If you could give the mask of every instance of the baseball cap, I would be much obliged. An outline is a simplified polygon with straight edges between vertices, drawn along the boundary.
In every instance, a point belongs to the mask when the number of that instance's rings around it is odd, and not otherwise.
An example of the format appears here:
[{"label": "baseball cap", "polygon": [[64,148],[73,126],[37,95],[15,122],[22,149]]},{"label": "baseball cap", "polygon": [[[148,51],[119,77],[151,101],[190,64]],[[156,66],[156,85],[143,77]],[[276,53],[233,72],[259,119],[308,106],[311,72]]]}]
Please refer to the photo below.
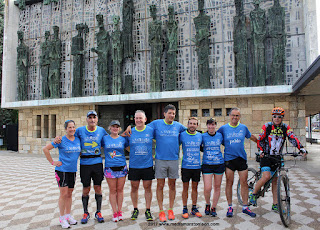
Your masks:
[{"label": "baseball cap", "polygon": [[213,118],[211,118],[207,120],[206,124],[208,125],[209,124],[213,124],[211,123],[217,124],[216,120]]},{"label": "baseball cap", "polygon": [[120,122],[117,120],[112,120],[109,126],[116,125],[120,126]]},{"label": "baseball cap", "polygon": [[87,113],[87,117],[90,117],[88,116],[93,115],[97,116],[97,112],[93,110],[92,110]]}]

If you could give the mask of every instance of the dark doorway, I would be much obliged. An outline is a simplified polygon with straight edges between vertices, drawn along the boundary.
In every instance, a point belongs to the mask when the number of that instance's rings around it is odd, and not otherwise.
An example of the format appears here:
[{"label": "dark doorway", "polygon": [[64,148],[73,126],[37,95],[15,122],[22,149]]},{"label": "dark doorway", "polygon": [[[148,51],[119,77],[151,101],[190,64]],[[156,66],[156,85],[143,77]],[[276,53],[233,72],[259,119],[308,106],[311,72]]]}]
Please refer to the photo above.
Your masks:
[{"label": "dark doorway", "polygon": [[6,132],[7,146],[7,150],[18,151],[18,125],[16,124],[11,124],[6,126]]}]

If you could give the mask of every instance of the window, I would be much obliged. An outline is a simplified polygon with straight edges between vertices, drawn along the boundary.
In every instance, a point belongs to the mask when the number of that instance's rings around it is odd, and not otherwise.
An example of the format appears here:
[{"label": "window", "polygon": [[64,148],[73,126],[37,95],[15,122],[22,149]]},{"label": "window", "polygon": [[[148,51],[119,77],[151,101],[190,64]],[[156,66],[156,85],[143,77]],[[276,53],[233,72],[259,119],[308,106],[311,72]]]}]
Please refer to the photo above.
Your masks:
[{"label": "window", "polygon": [[216,109],[214,109],[214,115],[215,117],[222,116],[222,109],[220,108]]},{"label": "window", "polygon": [[37,115],[36,120],[36,128],[35,126],[36,134],[36,138],[41,138],[41,115]]},{"label": "window", "polygon": [[48,131],[49,127],[49,116],[48,115],[44,115],[44,127],[43,131],[44,131],[43,137],[46,138],[48,138],[48,135],[49,131],[48,133],[49,129]]},{"label": "window", "polygon": [[226,113],[228,117],[230,113],[232,108],[226,108]]},{"label": "window", "polygon": [[202,117],[210,117],[210,110],[208,109],[202,109]]},{"label": "window", "polygon": [[197,117],[198,115],[198,110],[197,109],[194,109],[190,110],[190,116],[193,117]]},{"label": "window", "polygon": [[56,137],[56,115],[51,115],[51,120],[50,124],[51,122],[50,137],[52,138]]}]

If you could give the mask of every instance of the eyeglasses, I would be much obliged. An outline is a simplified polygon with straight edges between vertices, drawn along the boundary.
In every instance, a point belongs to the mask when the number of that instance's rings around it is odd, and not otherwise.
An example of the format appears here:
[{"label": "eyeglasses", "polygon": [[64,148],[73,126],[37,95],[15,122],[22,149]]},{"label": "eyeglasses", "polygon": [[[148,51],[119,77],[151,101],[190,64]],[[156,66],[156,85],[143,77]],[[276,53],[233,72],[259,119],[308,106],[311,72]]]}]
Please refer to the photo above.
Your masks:
[{"label": "eyeglasses", "polygon": [[273,115],[273,118],[283,118],[285,116],[281,115]]}]

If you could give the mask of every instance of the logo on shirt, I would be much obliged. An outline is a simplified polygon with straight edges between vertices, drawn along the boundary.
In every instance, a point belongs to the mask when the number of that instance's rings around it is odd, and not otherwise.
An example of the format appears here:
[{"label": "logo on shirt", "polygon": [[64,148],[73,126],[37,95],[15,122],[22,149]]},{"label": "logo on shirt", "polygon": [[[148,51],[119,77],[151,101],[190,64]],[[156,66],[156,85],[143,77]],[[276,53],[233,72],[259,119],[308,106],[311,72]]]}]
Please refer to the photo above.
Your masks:
[{"label": "logo on shirt", "polygon": [[91,146],[93,148],[97,147],[99,145],[97,143],[93,141],[92,143],[84,143],[84,146],[89,147],[87,146]]},{"label": "logo on shirt", "polygon": [[121,156],[121,154],[119,155],[117,155],[115,149],[113,152],[109,152],[109,155],[112,157],[110,158],[119,157]]},{"label": "logo on shirt", "polygon": [[230,144],[236,144],[241,143],[241,140],[239,139],[233,139],[235,140],[230,140]]}]

